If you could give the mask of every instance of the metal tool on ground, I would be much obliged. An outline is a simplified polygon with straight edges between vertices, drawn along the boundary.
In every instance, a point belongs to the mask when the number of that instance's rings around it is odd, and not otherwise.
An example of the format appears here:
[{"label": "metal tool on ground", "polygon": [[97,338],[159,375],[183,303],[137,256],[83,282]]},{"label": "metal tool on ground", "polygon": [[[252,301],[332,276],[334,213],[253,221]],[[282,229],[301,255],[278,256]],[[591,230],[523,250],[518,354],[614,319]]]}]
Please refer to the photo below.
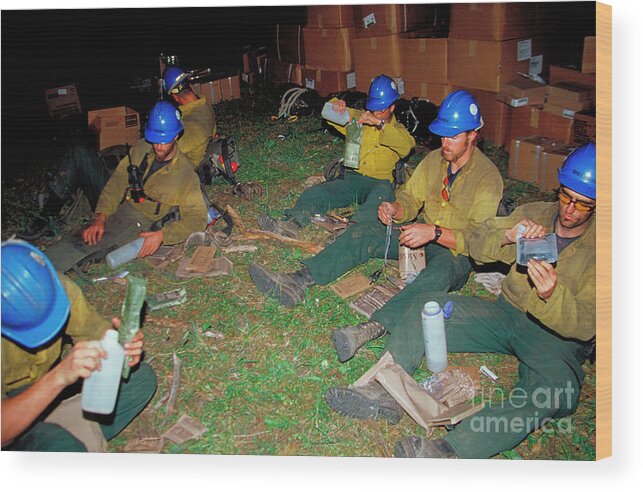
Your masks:
[{"label": "metal tool on ground", "polygon": [[389,247],[390,247],[391,238],[393,225],[392,224],[392,217],[389,213],[389,222],[387,225],[385,244],[384,258],[384,262],[381,268],[373,272],[369,277],[371,281],[371,284],[376,283],[379,279],[385,268],[387,264]]},{"label": "metal tool on ground", "polygon": [[[147,283],[145,279],[132,275],[130,275],[126,287],[126,292],[121,311],[121,324],[119,328],[119,335],[118,342],[122,345],[132,340],[140,328],[140,324],[141,312],[145,299]],[[128,379],[131,367],[127,363],[131,360],[127,356],[123,368],[122,377]]]}]

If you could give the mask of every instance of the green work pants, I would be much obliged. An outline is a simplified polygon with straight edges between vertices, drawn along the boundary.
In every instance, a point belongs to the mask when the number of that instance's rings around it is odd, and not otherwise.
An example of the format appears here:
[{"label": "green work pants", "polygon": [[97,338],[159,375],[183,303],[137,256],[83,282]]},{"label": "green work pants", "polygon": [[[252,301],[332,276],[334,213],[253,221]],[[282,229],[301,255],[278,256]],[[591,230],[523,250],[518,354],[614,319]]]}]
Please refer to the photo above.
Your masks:
[{"label": "green work pants", "polygon": [[49,185],[50,190],[63,200],[69,200],[79,187],[86,196],[90,204],[92,210],[95,210],[98,199],[113,170],[108,167],[105,162],[91,145],[84,143],[75,143],[69,147],[59,166],[58,171]]},{"label": "green work pants", "polygon": [[[110,416],[96,416],[92,415],[88,418],[96,419],[100,424],[105,440],[110,440],[122,431],[146,406],[156,391],[156,377],[152,368],[147,363],[141,363],[136,369],[132,371],[128,380],[121,383],[115,410]],[[85,446],[69,432],[57,424],[43,422],[44,414],[36,423],[4,449],[14,451],[80,452],[86,452]],[[70,392],[63,392],[58,399],[63,399],[73,396]],[[27,388],[21,388],[8,394],[10,398]],[[75,385],[71,388],[78,389]]]},{"label": "green work pants", "polygon": [[[448,352],[497,353],[512,355],[519,359],[519,382],[513,390],[507,391],[498,388],[483,396],[486,408],[458,424],[455,429],[447,434],[446,439],[460,458],[486,458],[515,447],[535,429],[542,427],[548,432],[552,432],[557,424],[562,432],[569,431],[569,422],[554,423],[550,419],[568,416],[576,410],[584,374],[582,368],[585,356],[585,345],[576,341],[562,338],[507,302],[502,295],[496,302],[473,296],[462,296],[436,292],[426,296],[443,306],[449,300],[454,302],[454,314],[445,322]],[[398,318],[389,317],[381,320],[389,334],[385,348],[410,375],[419,366],[424,352],[421,313],[424,300],[408,298],[404,306],[398,306]],[[489,401],[492,395],[501,401],[492,405]]]},{"label": "green work pants", "polygon": [[[316,283],[324,285],[333,281],[354,268],[372,258],[384,258],[386,237],[386,227],[380,221],[353,224],[331,244],[315,256],[301,262],[307,267]],[[470,258],[461,255],[455,256],[447,248],[431,243],[424,248],[428,266],[419,274],[417,278],[398,295],[415,296],[425,292],[457,290],[464,285],[471,270]],[[398,259],[400,229],[393,229],[387,258]]]},{"label": "green work pants", "polygon": [[137,210],[135,205],[128,203],[123,203],[118,208],[115,214],[109,217],[106,222],[103,237],[97,244],[92,246],[85,243],[79,233],[65,235],[61,240],[47,248],[45,252],[50,260],[57,270],[64,273],[86,258],[97,254],[99,260],[108,252],[136,239],[139,233],[149,231],[153,223]]},{"label": "green work pants", "polygon": [[388,181],[365,176],[353,171],[347,170],[342,178],[312,186],[306,189],[299,198],[294,208],[285,210],[284,214],[288,217],[295,219],[300,225],[305,226],[315,214],[324,214],[330,210],[355,204],[360,206],[352,218],[352,222],[378,221],[377,210],[380,204],[385,201],[393,201],[394,195],[392,184]]}]

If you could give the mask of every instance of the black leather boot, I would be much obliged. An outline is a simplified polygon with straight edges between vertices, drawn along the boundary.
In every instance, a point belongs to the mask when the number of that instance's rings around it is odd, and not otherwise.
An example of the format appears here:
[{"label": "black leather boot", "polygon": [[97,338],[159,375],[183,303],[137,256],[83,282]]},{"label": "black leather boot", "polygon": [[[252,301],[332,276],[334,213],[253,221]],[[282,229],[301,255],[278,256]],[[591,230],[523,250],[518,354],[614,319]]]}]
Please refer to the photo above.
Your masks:
[{"label": "black leather boot", "polygon": [[283,306],[291,307],[305,300],[307,286],[308,287],[316,284],[310,273],[306,268],[290,273],[283,273],[271,271],[256,263],[252,263],[248,269],[251,277],[260,292],[276,298]]}]

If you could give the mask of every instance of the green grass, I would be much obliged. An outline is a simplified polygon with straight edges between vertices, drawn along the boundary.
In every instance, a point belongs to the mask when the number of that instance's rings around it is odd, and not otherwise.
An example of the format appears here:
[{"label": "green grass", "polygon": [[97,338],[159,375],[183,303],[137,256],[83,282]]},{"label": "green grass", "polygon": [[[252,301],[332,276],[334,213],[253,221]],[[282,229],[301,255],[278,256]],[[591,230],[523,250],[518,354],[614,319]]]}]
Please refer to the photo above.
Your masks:
[{"label": "green grass", "polygon": [[[322,397],[330,386],[351,384],[376,362],[384,347],[383,339],[371,342],[346,364],[340,364],[329,339],[332,328],[365,320],[326,287],[317,286],[309,290],[306,302],[290,310],[258,293],[247,272],[248,264],[257,261],[279,271],[295,269],[308,254],[273,242],[256,242],[258,252],[227,255],[235,265],[231,276],[180,281],[172,275],[175,264],[162,271],[152,269],[144,260],[130,263],[127,269],[147,277],[149,293],[157,293],[183,286],[187,290],[188,303],[149,314],[144,325],[146,357],[157,372],[159,388],[150,405],[110,446],[112,451],[120,451],[132,439],[163,434],[183,413],[195,417],[208,429],[202,438],[179,445],[166,442],[163,453],[359,456],[391,456],[396,441],[406,435],[422,433],[422,429],[407,416],[396,426],[381,422],[361,422],[341,416],[330,409]],[[248,226],[254,227],[261,211],[279,217],[283,209],[292,206],[303,189],[303,181],[310,175],[321,174],[326,164],[342,152],[342,140],[321,130],[318,117],[306,117],[295,123],[272,122],[270,117],[276,107],[256,98],[247,98],[216,107],[219,133],[234,135],[241,163],[238,179],[259,182],[266,188],[266,196],[252,203],[231,194],[229,186],[219,181],[207,190],[220,203],[233,205]],[[595,367],[585,365],[587,374],[578,411],[571,417],[572,433],[536,431],[512,451],[500,454],[497,459],[537,459],[592,460],[595,456]],[[18,183],[13,187],[3,182],[2,207],[2,235],[6,239],[36,212],[32,200],[44,186],[36,181]],[[486,365],[499,375],[501,387],[509,391],[517,379],[517,361],[512,357],[495,354],[449,354],[452,365]],[[74,275],[90,301],[106,316],[118,315],[125,289],[112,283],[88,283]],[[514,206],[535,199],[553,199],[529,184],[506,179],[506,196]],[[180,389],[174,412],[165,418],[165,404],[158,404],[170,389],[174,352],[182,361]],[[309,225],[302,232],[302,239],[323,244],[328,233]],[[460,294],[490,297],[471,277]],[[500,169],[506,169],[506,154],[489,147],[485,151],[497,160]],[[95,265],[88,269],[89,278],[107,274],[107,266]],[[357,269],[368,275],[382,263],[375,259]],[[24,188],[33,190],[26,202],[16,200]],[[205,332],[217,330],[223,334],[223,339],[209,338]],[[495,385],[483,377],[482,386],[489,393]],[[426,152],[420,151],[410,162],[415,166]],[[413,376],[419,381],[429,373],[421,369]],[[433,436],[440,437],[446,432],[440,428]]]}]

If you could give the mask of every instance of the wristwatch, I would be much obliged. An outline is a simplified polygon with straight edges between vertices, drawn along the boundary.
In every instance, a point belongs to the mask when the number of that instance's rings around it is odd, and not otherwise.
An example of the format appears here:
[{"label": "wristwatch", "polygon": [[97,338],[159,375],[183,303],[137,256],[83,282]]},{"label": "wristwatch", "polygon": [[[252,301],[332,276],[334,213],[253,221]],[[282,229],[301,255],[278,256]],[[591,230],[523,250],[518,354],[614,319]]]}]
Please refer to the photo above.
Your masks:
[{"label": "wristwatch", "polygon": [[381,119],[379,125],[377,125],[378,129],[381,130],[384,128],[385,123],[386,123],[384,119]]},{"label": "wristwatch", "polygon": [[437,243],[441,236],[443,231],[441,227],[437,226],[435,226],[435,232],[434,230],[435,236],[432,242],[433,242]]}]

